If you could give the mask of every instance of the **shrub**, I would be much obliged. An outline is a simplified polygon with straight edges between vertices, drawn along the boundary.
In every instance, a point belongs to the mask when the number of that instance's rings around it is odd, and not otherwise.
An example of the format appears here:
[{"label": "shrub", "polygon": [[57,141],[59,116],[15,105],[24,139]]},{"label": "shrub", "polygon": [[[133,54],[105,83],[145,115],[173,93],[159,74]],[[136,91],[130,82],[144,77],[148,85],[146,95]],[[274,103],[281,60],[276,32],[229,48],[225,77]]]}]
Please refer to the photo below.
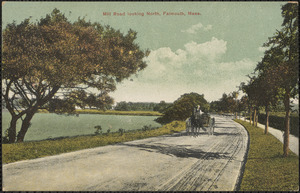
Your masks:
[{"label": "shrub", "polygon": [[[285,130],[285,126],[284,121],[285,121],[285,117],[274,115],[270,115],[269,118],[269,126],[277,129],[283,131]],[[290,116],[290,133],[298,137],[299,137],[299,116]],[[266,120],[265,114],[259,114],[258,118],[258,122],[262,124],[265,124],[265,120]]]},{"label": "shrub", "polygon": [[185,94],[183,95],[179,98],[171,105],[164,111],[164,115],[163,116],[156,119],[155,121],[161,124],[164,124],[169,123],[175,120],[183,121],[187,118],[191,116],[194,108],[195,106],[200,105],[201,107],[201,111],[206,112],[209,110],[209,105],[207,101],[205,100],[204,95],[201,95],[197,93],[188,93],[190,94]]},{"label": "shrub", "polygon": [[153,129],[152,126],[153,125],[147,125],[149,126],[145,125],[144,125],[142,129],[142,131],[145,131]]},{"label": "shrub", "polygon": [[120,128],[118,129],[120,130],[118,130],[121,136],[122,135],[123,135],[125,131],[124,129]]},{"label": "shrub", "polygon": [[99,135],[102,134],[102,127],[99,125],[98,125],[94,127],[96,129],[95,134],[95,135]]}]

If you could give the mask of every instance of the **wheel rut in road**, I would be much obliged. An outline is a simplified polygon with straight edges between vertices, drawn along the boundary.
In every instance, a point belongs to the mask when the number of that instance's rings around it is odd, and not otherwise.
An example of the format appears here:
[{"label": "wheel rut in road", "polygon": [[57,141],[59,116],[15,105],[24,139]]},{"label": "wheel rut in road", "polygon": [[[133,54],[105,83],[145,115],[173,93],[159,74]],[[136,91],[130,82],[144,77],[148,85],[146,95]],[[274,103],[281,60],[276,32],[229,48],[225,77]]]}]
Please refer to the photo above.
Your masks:
[{"label": "wheel rut in road", "polygon": [[[218,189],[217,182],[219,177],[223,173],[227,163],[234,159],[235,154],[240,150],[239,146],[241,142],[240,136],[239,133],[229,133],[239,137],[235,137],[230,140],[230,144],[226,141],[221,140],[211,146],[209,150],[201,156],[201,158],[183,171],[158,189],[162,191],[176,191],[180,190],[187,191],[201,191],[205,190],[208,191],[212,189]],[[208,178],[213,177],[215,178]]]}]

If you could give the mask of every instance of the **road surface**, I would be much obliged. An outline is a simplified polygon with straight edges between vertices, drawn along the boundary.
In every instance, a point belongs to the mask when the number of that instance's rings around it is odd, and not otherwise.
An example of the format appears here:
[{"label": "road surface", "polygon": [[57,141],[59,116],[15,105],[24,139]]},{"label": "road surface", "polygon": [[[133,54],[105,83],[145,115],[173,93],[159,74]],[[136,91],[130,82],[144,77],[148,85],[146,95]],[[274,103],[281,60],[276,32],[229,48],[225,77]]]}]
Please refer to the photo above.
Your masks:
[{"label": "road surface", "polygon": [[3,191],[10,191],[124,191],[230,191],[234,190],[238,184],[244,162],[248,144],[248,138],[247,133],[244,128],[230,119],[221,117],[216,117],[216,126],[214,136],[208,136],[203,130],[199,137],[186,136],[184,132],[172,135],[168,135],[133,141],[120,144],[84,150],[53,156],[3,165]]}]

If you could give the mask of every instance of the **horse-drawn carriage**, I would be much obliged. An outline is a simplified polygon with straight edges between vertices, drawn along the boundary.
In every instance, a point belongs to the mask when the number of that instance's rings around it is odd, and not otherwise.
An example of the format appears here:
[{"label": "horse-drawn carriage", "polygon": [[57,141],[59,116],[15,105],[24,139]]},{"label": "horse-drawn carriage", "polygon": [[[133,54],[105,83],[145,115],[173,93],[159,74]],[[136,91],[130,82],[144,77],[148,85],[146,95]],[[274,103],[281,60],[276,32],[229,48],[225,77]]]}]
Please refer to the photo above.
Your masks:
[{"label": "horse-drawn carriage", "polygon": [[200,130],[201,128],[210,135],[213,135],[215,124],[215,118],[211,118],[209,114],[207,113],[194,112],[192,116],[186,119],[186,131],[187,135],[190,135],[197,136],[200,134]]}]

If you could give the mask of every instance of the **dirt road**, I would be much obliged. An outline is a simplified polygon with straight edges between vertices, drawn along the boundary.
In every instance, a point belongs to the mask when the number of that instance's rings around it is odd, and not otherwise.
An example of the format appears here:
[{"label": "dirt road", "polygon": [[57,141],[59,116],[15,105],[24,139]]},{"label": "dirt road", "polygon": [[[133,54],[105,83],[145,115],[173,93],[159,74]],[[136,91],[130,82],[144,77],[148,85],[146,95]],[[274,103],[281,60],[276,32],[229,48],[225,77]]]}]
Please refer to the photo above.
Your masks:
[{"label": "dirt road", "polygon": [[234,190],[237,184],[247,148],[248,140],[247,133],[243,127],[229,119],[221,117],[216,117],[216,127],[214,136],[209,136],[203,132],[197,137],[186,136],[185,133],[156,137],[119,144],[74,152],[32,160],[3,165],[3,189],[7,191],[15,190],[32,191],[147,191],[227,191]]}]

